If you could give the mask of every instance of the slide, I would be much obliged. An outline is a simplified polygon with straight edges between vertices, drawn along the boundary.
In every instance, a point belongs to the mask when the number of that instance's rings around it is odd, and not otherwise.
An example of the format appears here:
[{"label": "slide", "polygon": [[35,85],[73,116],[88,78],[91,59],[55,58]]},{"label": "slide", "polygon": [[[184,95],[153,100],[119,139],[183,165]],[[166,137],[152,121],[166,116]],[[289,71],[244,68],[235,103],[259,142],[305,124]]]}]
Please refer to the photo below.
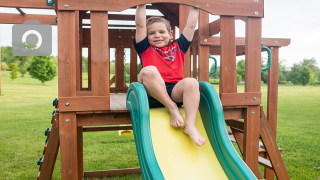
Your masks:
[{"label": "slide", "polygon": [[[168,113],[165,108],[155,108],[149,109],[148,99],[145,88],[139,83],[132,83],[129,87],[127,94],[127,101],[126,106],[130,111],[132,122],[133,130],[140,166],[143,179],[150,180],[160,180],[164,179],[171,180],[197,180],[216,179],[220,180],[225,179],[257,179],[251,171],[238,155],[229,138],[224,120],[223,109],[218,95],[214,88],[208,82],[199,82],[201,96],[199,110],[197,117],[197,127],[202,134],[206,139],[206,144],[202,146],[195,145],[188,135],[184,134],[181,128],[173,128],[170,124],[170,118]],[[184,109],[180,108],[181,113],[184,117]]]}]

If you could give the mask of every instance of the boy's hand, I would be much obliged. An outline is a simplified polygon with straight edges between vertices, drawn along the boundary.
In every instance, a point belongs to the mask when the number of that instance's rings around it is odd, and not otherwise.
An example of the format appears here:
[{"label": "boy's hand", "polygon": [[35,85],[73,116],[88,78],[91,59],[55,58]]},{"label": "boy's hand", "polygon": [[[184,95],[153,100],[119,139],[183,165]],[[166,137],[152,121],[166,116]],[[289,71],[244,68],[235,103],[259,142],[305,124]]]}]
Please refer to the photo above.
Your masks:
[{"label": "boy's hand", "polygon": [[190,6],[189,14],[188,17],[186,26],[183,31],[182,33],[186,38],[188,41],[192,41],[194,34],[195,28],[197,24],[199,15],[199,9],[195,7]]},{"label": "boy's hand", "polygon": [[147,36],[146,19],[146,5],[138,5],[136,9],[135,19],[136,27],[136,33],[135,37],[136,43],[137,43],[141,41]]}]

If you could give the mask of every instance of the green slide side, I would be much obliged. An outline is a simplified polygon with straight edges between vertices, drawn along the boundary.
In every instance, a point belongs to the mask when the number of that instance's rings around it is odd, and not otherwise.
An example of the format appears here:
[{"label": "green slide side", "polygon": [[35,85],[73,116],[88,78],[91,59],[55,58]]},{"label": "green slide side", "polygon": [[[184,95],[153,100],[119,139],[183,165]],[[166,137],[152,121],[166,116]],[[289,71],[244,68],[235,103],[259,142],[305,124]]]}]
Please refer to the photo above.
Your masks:
[{"label": "green slide side", "polygon": [[[257,179],[251,171],[238,155],[233,146],[227,134],[227,130],[225,124],[223,110],[220,99],[215,89],[208,82],[199,82],[201,96],[199,110],[209,140],[222,168],[229,179]],[[154,151],[151,138],[149,106],[146,91],[142,84],[138,83],[132,83],[128,88],[126,105],[130,112],[138,156],[143,179],[153,180],[154,179],[165,179],[157,162]]]}]

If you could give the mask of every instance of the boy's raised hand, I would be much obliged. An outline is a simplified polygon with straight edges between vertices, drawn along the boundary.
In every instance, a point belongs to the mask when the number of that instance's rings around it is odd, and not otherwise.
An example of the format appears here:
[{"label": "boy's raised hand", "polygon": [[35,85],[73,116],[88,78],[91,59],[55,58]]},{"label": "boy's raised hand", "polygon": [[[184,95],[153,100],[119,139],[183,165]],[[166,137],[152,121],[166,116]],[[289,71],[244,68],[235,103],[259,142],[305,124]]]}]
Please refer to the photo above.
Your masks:
[{"label": "boy's raised hand", "polygon": [[136,9],[135,19],[136,27],[136,33],[135,37],[136,43],[138,43],[144,39],[147,35],[146,20],[146,5],[138,5]]},{"label": "boy's raised hand", "polygon": [[195,7],[190,6],[189,14],[188,17],[186,26],[183,31],[182,33],[186,38],[188,41],[192,41],[194,34],[195,28],[197,24],[199,15],[199,9]]}]

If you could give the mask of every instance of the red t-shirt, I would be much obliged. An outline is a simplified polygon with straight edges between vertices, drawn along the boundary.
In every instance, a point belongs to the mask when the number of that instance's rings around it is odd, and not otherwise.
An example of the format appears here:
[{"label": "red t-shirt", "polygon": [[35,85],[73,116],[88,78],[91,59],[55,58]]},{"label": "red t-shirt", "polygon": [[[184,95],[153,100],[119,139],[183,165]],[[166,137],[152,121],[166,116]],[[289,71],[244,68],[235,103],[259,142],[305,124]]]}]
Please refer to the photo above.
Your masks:
[{"label": "red t-shirt", "polygon": [[165,82],[170,83],[175,83],[183,79],[183,72],[184,56],[188,49],[191,43],[185,38],[182,33],[180,37],[175,43],[174,41],[171,45],[160,48],[158,48],[149,44],[147,37],[137,44],[134,39],[134,46],[139,56],[141,61],[142,67],[151,66],[155,66],[158,70]]}]

